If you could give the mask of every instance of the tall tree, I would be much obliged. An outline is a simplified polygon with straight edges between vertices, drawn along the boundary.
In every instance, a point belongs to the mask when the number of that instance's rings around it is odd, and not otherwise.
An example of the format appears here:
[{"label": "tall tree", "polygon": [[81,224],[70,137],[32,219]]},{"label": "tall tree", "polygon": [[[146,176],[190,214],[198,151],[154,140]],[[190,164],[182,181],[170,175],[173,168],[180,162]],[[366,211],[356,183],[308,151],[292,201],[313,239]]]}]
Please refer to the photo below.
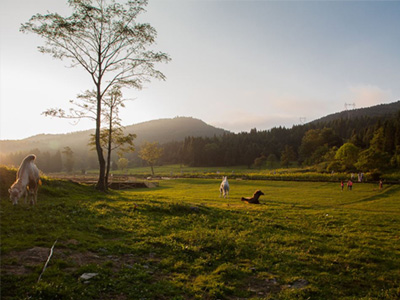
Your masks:
[{"label": "tall tree", "polygon": [[322,129],[312,129],[307,131],[302,138],[302,142],[299,149],[300,161],[308,164],[312,164],[320,162],[323,158],[324,155],[328,152],[331,147],[335,146],[339,146],[343,143],[339,136],[337,136],[331,128],[324,128]]},{"label": "tall tree", "polygon": [[[106,125],[100,129],[100,143],[103,151],[106,151],[106,160],[105,183],[107,188],[110,169],[112,150],[120,149],[118,155],[120,156],[125,152],[133,152],[134,148],[133,141],[136,136],[135,134],[130,134],[124,135],[123,128],[119,114],[119,109],[125,106],[120,87],[116,85],[111,88],[102,99],[102,104],[103,108],[102,113],[102,124]],[[96,120],[96,95],[95,91],[86,91],[82,94],[78,95],[77,100],[69,100],[72,106],[67,114],[63,109],[49,109],[43,113],[48,116],[52,116],[62,118],[79,120],[85,118]],[[88,144],[96,149],[96,135],[92,135]]]},{"label": "tall tree", "polygon": [[65,149],[61,152],[65,155],[65,166],[66,170],[68,173],[72,172],[74,165],[75,161],[74,160],[74,153],[70,147],[68,146],[66,147],[63,148]]},{"label": "tall tree", "polygon": [[[107,97],[103,97],[103,104],[104,108],[103,112],[104,120],[107,126],[101,130],[100,137],[101,146],[106,150],[107,155],[105,179],[106,185],[108,187],[108,182],[111,164],[111,157],[112,151],[118,149],[118,156],[121,157],[124,152],[134,152],[134,146],[133,141],[137,136],[134,134],[124,134],[123,129],[124,128],[121,124],[121,120],[119,116],[119,107],[125,107],[124,103],[125,101],[122,97],[122,93],[119,86],[115,86],[107,93]],[[91,144],[95,146],[95,136],[92,136]]]},{"label": "tall tree", "polygon": [[61,172],[62,170],[62,159],[61,152],[58,150],[51,158],[51,172]]},{"label": "tall tree", "polygon": [[346,170],[353,171],[358,158],[359,152],[360,151],[358,147],[353,144],[349,142],[341,146],[337,151],[335,155],[335,159],[338,161],[342,171]]},{"label": "tall tree", "polygon": [[258,157],[254,160],[254,167],[259,168],[265,167],[265,166],[267,159],[268,158],[263,155],[262,155]]},{"label": "tall tree", "polygon": [[271,168],[275,165],[273,164],[278,161],[278,160],[275,154],[272,153],[268,155],[267,159],[267,163],[270,168]]},{"label": "tall tree", "polygon": [[119,87],[117,86],[111,90],[109,101],[105,101],[105,106],[108,108],[105,114],[108,125],[108,129],[104,129],[104,137],[102,140],[106,143],[107,147],[107,158],[106,179],[106,184],[108,187],[108,181],[110,169],[111,161],[111,154],[113,150],[119,149],[119,157],[125,152],[133,152],[135,149],[132,141],[136,138],[136,134],[130,134],[124,135],[123,131],[123,127],[121,124],[121,120],[119,117],[119,108],[124,106],[124,101],[122,98],[122,94]]},{"label": "tall tree", "polygon": [[291,161],[294,161],[296,158],[296,154],[292,147],[288,145],[286,145],[281,155],[281,165],[286,167],[287,169],[289,166]]},{"label": "tall tree", "polygon": [[165,53],[146,50],[155,42],[156,30],[149,24],[144,24],[136,21],[139,14],[145,11],[147,0],[132,0],[122,4],[105,0],[67,0],[73,11],[69,17],[63,17],[57,13],[39,14],[32,16],[30,20],[21,26],[21,32],[33,32],[45,39],[45,45],[38,48],[40,52],[51,54],[54,58],[61,59],[67,58],[72,61],[72,66],[80,66],[86,71],[94,83],[96,96],[96,120],[95,142],[99,165],[99,175],[97,189],[106,190],[105,178],[106,164],[100,138],[102,111],[102,100],[107,91],[114,85],[125,87],[142,88],[143,84],[151,78],[166,79],[160,71],[156,70],[154,64],[158,62],[166,62],[170,59]]},{"label": "tall tree", "polygon": [[302,139],[301,145],[299,149],[299,158],[300,162],[304,162],[309,163],[308,159],[310,158],[312,154],[317,148],[323,144],[321,134],[321,130],[317,129],[309,129],[304,135]]},{"label": "tall tree", "polygon": [[142,146],[139,155],[139,157],[145,161],[150,165],[152,174],[154,177],[154,166],[157,162],[158,160],[161,156],[163,152],[163,148],[159,147],[159,144],[156,142],[151,143],[149,142],[145,142]]},{"label": "tall tree", "polygon": [[360,153],[359,158],[356,164],[356,167],[361,170],[366,170],[368,171],[377,170],[381,171],[387,169],[390,165],[390,155],[384,151],[384,131],[383,127],[379,127],[374,133],[374,135],[370,143],[370,147]]},{"label": "tall tree", "polygon": [[117,163],[118,167],[118,169],[123,170],[127,168],[129,162],[128,159],[124,158],[125,157],[120,157]]}]

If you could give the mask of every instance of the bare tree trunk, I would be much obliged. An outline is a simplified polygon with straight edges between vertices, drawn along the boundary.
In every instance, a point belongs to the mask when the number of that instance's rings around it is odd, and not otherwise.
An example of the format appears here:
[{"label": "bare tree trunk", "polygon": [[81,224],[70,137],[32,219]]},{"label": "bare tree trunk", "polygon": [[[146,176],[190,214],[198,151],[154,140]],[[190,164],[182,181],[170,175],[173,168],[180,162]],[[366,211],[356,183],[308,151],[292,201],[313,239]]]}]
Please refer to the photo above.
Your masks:
[{"label": "bare tree trunk", "polygon": [[109,126],[108,145],[107,162],[107,166],[105,178],[105,183],[108,189],[108,182],[110,169],[112,146],[112,106],[110,110]]},{"label": "bare tree trunk", "polygon": [[153,165],[150,165],[151,167],[152,176],[154,176],[154,172]]},{"label": "bare tree trunk", "polygon": [[105,176],[105,184],[108,188],[108,186],[109,180],[108,182],[110,170],[111,157],[111,153],[110,146],[108,151],[109,151],[107,155],[107,164]]},{"label": "bare tree trunk", "polygon": [[97,128],[96,131],[96,148],[98,157],[99,165],[99,176],[98,181],[96,187],[96,189],[102,191],[106,191],[107,189],[107,187],[105,183],[105,171],[106,167],[105,164],[106,164],[101,146],[97,144],[99,144],[99,142],[97,140]]},{"label": "bare tree trunk", "polygon": [[99,164],[99,176],[98,181],[96,187],[96,189],[101,191],[105,191],[107,190],[107,186],[105,182],[105,165],[106,163],[104,157],[103,152],[100,141],[101,118],[101,93],[100,86],[98,83],[97,88],[97,115],[96,122],[95,141]]},{"label": "bare tree trunk", "polygon": [[99,167],[99,176],[97,184],[95,189],[102,191],[107,191],[107,186],[105,180],[105,172],[106,164],[103,153],[103,150],[101,146],[100,134],[101,132],[102,103],[102,93],[101,89],[102,75],[103,75],[101,55],[102,51],[101,46],[101,42],[102,36],[100,31],[98,54],[97,52],[99,65],[98,66],[98,72],[97,83],[94,79],[97,90],[97,98],[96,125],[95,138],[96,150],[98,155]]}]

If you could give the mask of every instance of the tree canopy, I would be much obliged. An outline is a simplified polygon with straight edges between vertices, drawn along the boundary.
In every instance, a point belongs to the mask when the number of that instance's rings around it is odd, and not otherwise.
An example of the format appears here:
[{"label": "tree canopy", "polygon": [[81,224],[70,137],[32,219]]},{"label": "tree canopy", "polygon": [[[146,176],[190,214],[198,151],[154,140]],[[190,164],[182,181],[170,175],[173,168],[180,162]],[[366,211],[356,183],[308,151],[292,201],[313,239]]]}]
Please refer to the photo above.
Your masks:
[{"label": "tree canopy", "polygon": [[39,14],[32,16],[30,20],[21,26],[21,31],[34,33],[42,37],[45,41],[45,45],[39,47],[39,51],[49,54],[58,59],[68,59],[73,67],[78,66],[84,69],[93,81],[96,100],[95,120],[96,124],[95,141],[99,164],[99,179],[96,187],[101,190],[106,190],[105,177],[105,169],[106,165],[101,144],[101,137],[102,99],[113,86],[127,87],[141,89],[144,83],[153,78],[164,80],[166,76],[155,68],[155,63],[170,61],[169,56],[162,52],[156,52],[148,49],[156,40],[156,31],[150,24],[136,22],[138,15],[144,12],[148,0],[131,0],[122,4],[111,0],[69,0],[68,3],[73,12],[70,16],[64,17],[57,13]]},{"label": "tree canopy", "polygon": [[152,174],[154,177],[154,166],[157,162],[158,160],[161,156],[163,152],[163,148],[161,148],[157,142],[146,142],[142,145],[141,149],[139,153],[139,157],[145,161],[150,165]]}]

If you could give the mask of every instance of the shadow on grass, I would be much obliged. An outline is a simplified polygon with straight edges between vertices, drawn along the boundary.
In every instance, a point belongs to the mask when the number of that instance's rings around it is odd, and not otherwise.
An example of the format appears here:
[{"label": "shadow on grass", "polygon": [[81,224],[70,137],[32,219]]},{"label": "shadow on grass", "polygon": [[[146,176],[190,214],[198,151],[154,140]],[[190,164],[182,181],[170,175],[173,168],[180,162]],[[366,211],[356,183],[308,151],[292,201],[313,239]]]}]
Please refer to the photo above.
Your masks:
[{"label": "shadow on grass", "polygon": [[[376,291],[387,290],[394,295],[399,276],[394,269],[387,268],[399,261],[393,256],[384,256],[376,250],[382,243],[373,236],[357,237],[366,228],[354,224],[350,233],[344,226],[350,222],[339,215],[334,217],[324,212],[287,205],[276,206],[272,209],[256,209],[241,205],[232,209],[222,205],[218,207],[186,202],[177,202],[172,193],[165,195],[165,199],[151,197],[152,189],[141,189],[134,192],[116,191],[101,193],[91,187],[78,185],[68,182],[50,180],[43,185],[37,206],[11,206],[7,199],[1,199],[1,261],[2,299],[206,299],[227,299],[261,297],[268,299],[338,299],[343,296],[349,298],[378,297]],[[31,264],[21,261],[21,252],[36,248],[50,248],[57,238],[56,255],[50,262],[41,282],[36,282],[44,264]],[[29,272],[22,275],[3,272],[22,265]],[[86,272],[99,274],[87,282],[78,279]],[[309,283],[298,290],[288,286],[297,281]],[[169,189],[172,187],[158,187],[156,191]],[[376,277],[389,279],[376,281]],[[389,195],[395,191],[388,188]],[[378,256],[385,260],[377,260]]]},{"label": "shadow on grass", "polygon": [[382,190],[381,192],[372,196],[367,197],[360,199],[356,201],[339,204],[338,206],[345,206],[354,204],[358,203],[369,202],[379,200],[381,200],[392,197],[397,193],[398,193],[400,189],[400,185],[391,185]]},{"label": "shadow on grass", "polygon": [[[49,180],[44,182],[41,188],[37,206],[23,205],[12,206],[7,198],[1,197],[1,291],[2,299],[72,299],[113,299],[123,296],[157,299],[157,294],[163,294],[168,298],[178,295],[183,289],[168,279],[168,275],[156,273],[158,268],[147,260],[150,245],[145,246],[145,234],[136,238],[135,227],[140,222],[150,222],[152,212],[145,207],[135,210],[130,199],[125,197],[122,208],[114,207],[109,195],[95,191],[92,187],[84,186],[70,182]],[[32,256],[36,253],[44,253],[48,251],[55,240],[59,241],[55,246],[55,254],[42,278],[41,282],[36,282],[47,258],[42,255],[40,259]],[[85,285],[79,278],[84,272],[93,272],[99,275]],[[184,207],[171,205],[164,213],[185,211]],[[132,221],[132,226],[124,225],[123,221]],[[26,253],[32,253],[28,260],[24,259]]]}]

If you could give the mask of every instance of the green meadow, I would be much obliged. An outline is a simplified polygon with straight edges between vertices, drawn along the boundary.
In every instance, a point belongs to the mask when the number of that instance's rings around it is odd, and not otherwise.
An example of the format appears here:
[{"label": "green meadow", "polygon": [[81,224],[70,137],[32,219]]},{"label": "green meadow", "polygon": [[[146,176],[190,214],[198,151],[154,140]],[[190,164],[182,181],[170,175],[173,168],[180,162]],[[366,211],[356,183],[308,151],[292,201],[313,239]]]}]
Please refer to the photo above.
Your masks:
[{"label": "green meadow", "polygon": [[[221,178],[223,174],[232,178],[260,180],[307,181],[327,181],[336,182],[342,180],[346,181],[350,178],[351,174],[338,172],[322,172],[318,166],[304,167],[291,166],[290,168],[279,168],[279,164],[265,168],[249,168],[245,166],[219,167],[191,167],[177,164],[173,165],[154,166],[155,176],[185,178]],[[380,179],[386,182],[395,183],[400,183],[400,172],[396,171],[382,174],[377,172],[367,172],[363,174],[364,181],[372,182],[376,182]],[[112,174],[120,176],[136,176],[140,178],[144,177],[151,176],[151,168],[147,166],[145,167],[138,167],[121,170],[113,170]],[[89,176],[97,176],[99,170],[88,170]],[[353,180],[357,180],[357,174],[353,173]],[[65,176],[65,172],[60,174]]]},{"label": "green meadow", "polygon": [[[7,190],[16,173],[3,169],[1,175],[1,299],[400,299],[400,185],[384,185],[382,191],[373,183],[355,184],[352,191],[341,191],[340,184],[329,182],[301,182],[285,181],[229,180],[231,191],[228,199],[220,198],[219,191],[220,180],[196,178],[160,180],[158,188],[111,191],[106,194],[95,191],[94,187],[46,178],[39,191],[38,205],[33,207],[23,203],[13,207],[8,199]],[[265,195],[260,198],[261,205],[250,205],[240,201],[241,196],[251,196],[256,189],[261,189]],[[91,272],[93,277],[86,279],[80,276]]]}]

